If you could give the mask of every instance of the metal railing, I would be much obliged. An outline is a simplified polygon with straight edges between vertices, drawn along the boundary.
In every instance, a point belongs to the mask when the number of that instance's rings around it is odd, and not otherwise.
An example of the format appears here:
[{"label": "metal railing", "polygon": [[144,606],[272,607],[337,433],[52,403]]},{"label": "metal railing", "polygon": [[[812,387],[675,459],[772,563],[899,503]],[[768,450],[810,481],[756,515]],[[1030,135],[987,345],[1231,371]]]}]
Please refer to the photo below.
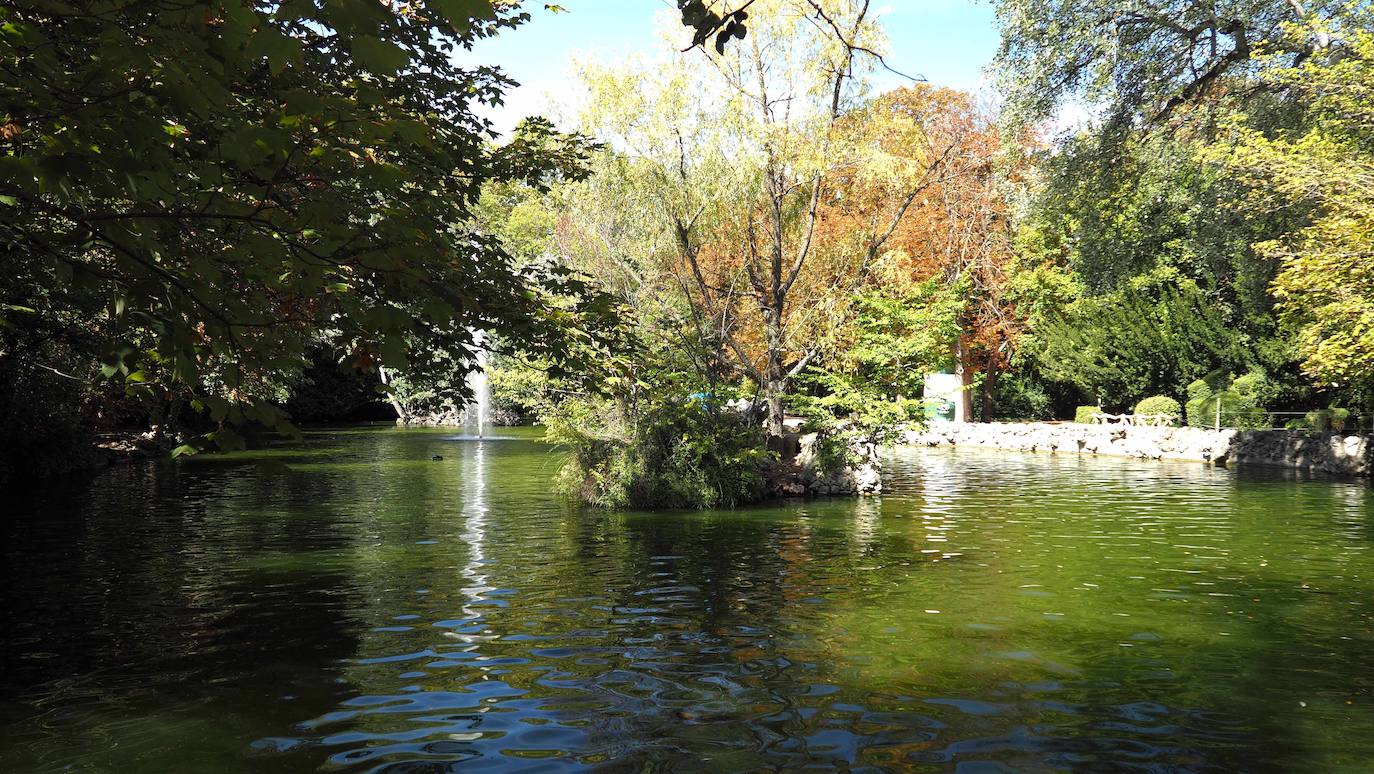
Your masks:
[{"label": "metal railing", "polygon": [[1092,415],[1093,420],[1098,424],[1110,425],[1114,424],[1126,426],[1170,426],[1178,416],[1166,413],[1146,414],[1111,414],[1099,412]]},{"label": "metal railing", "polygon": [[[1261,409],[1221,409],[1214,410],[1211,425],[1212,429],[1284,429],[1280,421],[1283,417],[1306,418],[1314,411],[1273,411]],[[1121,414],[1098,412],[1091,416],[1096,424],[1105,425],[1165,427],[1173,425],[1177,421],[1185,421],[1184,417],[1166,413],[1146,414],[1125,413]],[[1340,427],[1326,428],[1341,431],[1354,431],[1360,429],[1360,422],[1342,422]],[[1243,418],[1257,421],[1235,421]]]}]

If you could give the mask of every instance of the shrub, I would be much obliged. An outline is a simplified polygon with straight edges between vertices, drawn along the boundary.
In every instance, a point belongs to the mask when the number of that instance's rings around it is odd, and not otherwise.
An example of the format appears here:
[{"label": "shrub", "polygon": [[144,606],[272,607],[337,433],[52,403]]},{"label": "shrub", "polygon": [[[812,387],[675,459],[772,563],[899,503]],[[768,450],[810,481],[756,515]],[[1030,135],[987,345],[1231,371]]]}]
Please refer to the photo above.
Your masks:
[{"label": "shrub", "polygon": [[1182,419],[1183,413],[1182,408],[1176,400],[1167,396],[1153,396],[1141,400],[1134,409],[1134,413],[1139,414],[1156,415],[1163,414],[1171,417],[1171,423],[1177,423]]},{"label": "shrub", "polygon": [[1230,386],[1231,390],[1244,397],[1258,399],[1267,386],[1267,380],[1263,373],[1252,371],[1233,380]]},{"label": "shrub", "polygon": [[[1052,399],[1042,383],[1032,376],[1014,371],[1008,371],[998,379],[994,393],[996,418],[1002,418],[1034,421],[1053,418],[1054,410]],[[981,410],[981,401],[975,401],[976,408]],[[994,417],[979,417],[987,422],[993,418]]]},{"label": "shrub", "polygon": [[1325,409],[1320,409],[1307,412],[1305,416],[1305,421],[1308,428],[1319,431],[1326,431],[1331,429],[1333,420],[1332,411]]},{"label": "shrub", "polygon": [[1205,381],[1201,379],[1191,382],[1185,390],[1188,399],[1185,405],[1186,424],[1195,427],[1202,427],[1211,426],[1212,419],[1204,415],[1204,406],[1213,394],[1212,387]]},{"label": "shrub", "polygon": [[764,491],[764,469],[774,457],[767,450],[762,429],[742,416],[717,410],[700,402],[653,401],[637,406],[630,417],[602,403],[568,407],[549,423],[549,438],[572,451],[572,457],[559,476],[570,493],[585,503],[608,508],[701,508],[734,505],[760,499]]},{"label": "shrub", "polygon": [[1210,385],[1204,380],[1199,379],[1190,383],[1185,390],[1189,402],[1196,400],[1204,400],[1211,396],[1213,391]]},{"label": "shrub", "polygon": [[1270,418],[1261,405],[1262,397],[1268,388],[1268,382],[1264,374],[1256,371],[1230,380],[1223,389],[1213,390],[1206,382],[1199,380],[1189,384],[1186,389],[1189,399],[1186,405],[1187,424],[1197,427],[1214,427],[1219,407],[1222,427],[1261,428],[1269,426]]},{"label": "shrub", "polygon": [[1081,424],[1094,424],[1094,415],[1101,411],[1101,407],[1097,406],[1080,406],[1076,408],[1074,422]]},{"label": "shrub", "polygon": [[1349,421],[1351,414],[1349,409],[1332,406],[1329,410],[1331,417],[1331,421],[1332,429],[1339,431],[1344,431]]},{"label": "shrub", "polygon": [[800,375],[797,381],[800,391],[787,397],[787,412],[805,418],[807,432],[819,432],[823,438],[836,433],[840,424],[880,442],[895,440],[898,429],[906,424],[923,420],[925,401],[912,399],[892,399],[876,390],[861,377],[810,367]]}]

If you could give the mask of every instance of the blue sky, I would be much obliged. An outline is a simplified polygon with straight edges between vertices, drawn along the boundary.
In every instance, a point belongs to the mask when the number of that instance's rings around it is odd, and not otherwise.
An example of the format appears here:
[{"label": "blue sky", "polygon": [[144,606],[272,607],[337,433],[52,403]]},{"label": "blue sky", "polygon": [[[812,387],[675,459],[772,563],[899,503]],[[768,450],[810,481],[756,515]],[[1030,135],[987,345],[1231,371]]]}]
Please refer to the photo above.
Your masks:
[{"label": "blue sky", "polygon": [[[491,115],[500,130],[508,130],[521,116],[549,113],[550,98],[555,101],[569,88],[570,64],[574,58],[592,58],[613,61],[634,53],[651,53],[659,49],[658,25],[663,15],[675,13],[672,0],[558,0],[568,11],[554,15],[544,11],[542,2],[527,0],[526,5],[533,17],[531,23],[476,45],[469,61],[497,64],[523,85],[508,96],[506,106]],[[964,89],[977,89],[998,44],[993,5],[985,0],[879,0],[875,4],[889,39],[888,63],[898,71],[923,76],[933,84]],[[903,83],[894,75],[877,85],[887,89]]]}]

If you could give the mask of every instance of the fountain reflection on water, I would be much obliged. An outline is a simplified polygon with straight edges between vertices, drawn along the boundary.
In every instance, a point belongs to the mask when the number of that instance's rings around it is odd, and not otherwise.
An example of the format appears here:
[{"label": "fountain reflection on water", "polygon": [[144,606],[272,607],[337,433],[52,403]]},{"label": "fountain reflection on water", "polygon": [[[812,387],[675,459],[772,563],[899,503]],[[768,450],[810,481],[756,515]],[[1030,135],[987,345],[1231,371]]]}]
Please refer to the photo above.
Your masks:
[{"label": "fountain reflection on water", "polygon": [[465,600],[461,607],[461,627],[444,632],[446,636],[460,641],[468,646],[464,651],[475,651],[479,642],[493,637],[484,633],[482,605],[487,601],[484,594],[496,588],[490,585],[484,568],[488,561],[486,550],[488,504],[487,500],[485,444],[473,444],[467,448],[462,468],[464,482],[462,504],[463,529],[460,534],[461,541],[467,545],[469,559],[460,570],[466,585],[459,589]]}]

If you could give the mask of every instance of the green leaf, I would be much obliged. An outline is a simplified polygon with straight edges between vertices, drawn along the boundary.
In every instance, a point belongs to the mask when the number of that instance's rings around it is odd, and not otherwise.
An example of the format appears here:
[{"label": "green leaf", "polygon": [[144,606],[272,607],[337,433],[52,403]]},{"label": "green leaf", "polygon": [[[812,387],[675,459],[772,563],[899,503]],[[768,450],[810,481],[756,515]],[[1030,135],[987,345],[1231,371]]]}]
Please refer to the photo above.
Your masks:
[{"label": "green leaf", "polygon": [[379,347],[379,351],[382,357],[382,361],[390,368],[404,370],[408,364],[407,350],[404,339],[399,334],[385,337]]},{"label": "green leaf", "polygon": [[430,0],[429,4],[439,12],[458,32],[465,32],[471,28],[471,19],[494,19],[496,15],[495,10],[490,0]]},{"label": "green leaf", "polygon": [[371,71],[380,75],[394,75],[410,61],[410,53],[400,46],[371,36],[359,36],[352,41],[351,50],[358,62]]}]

